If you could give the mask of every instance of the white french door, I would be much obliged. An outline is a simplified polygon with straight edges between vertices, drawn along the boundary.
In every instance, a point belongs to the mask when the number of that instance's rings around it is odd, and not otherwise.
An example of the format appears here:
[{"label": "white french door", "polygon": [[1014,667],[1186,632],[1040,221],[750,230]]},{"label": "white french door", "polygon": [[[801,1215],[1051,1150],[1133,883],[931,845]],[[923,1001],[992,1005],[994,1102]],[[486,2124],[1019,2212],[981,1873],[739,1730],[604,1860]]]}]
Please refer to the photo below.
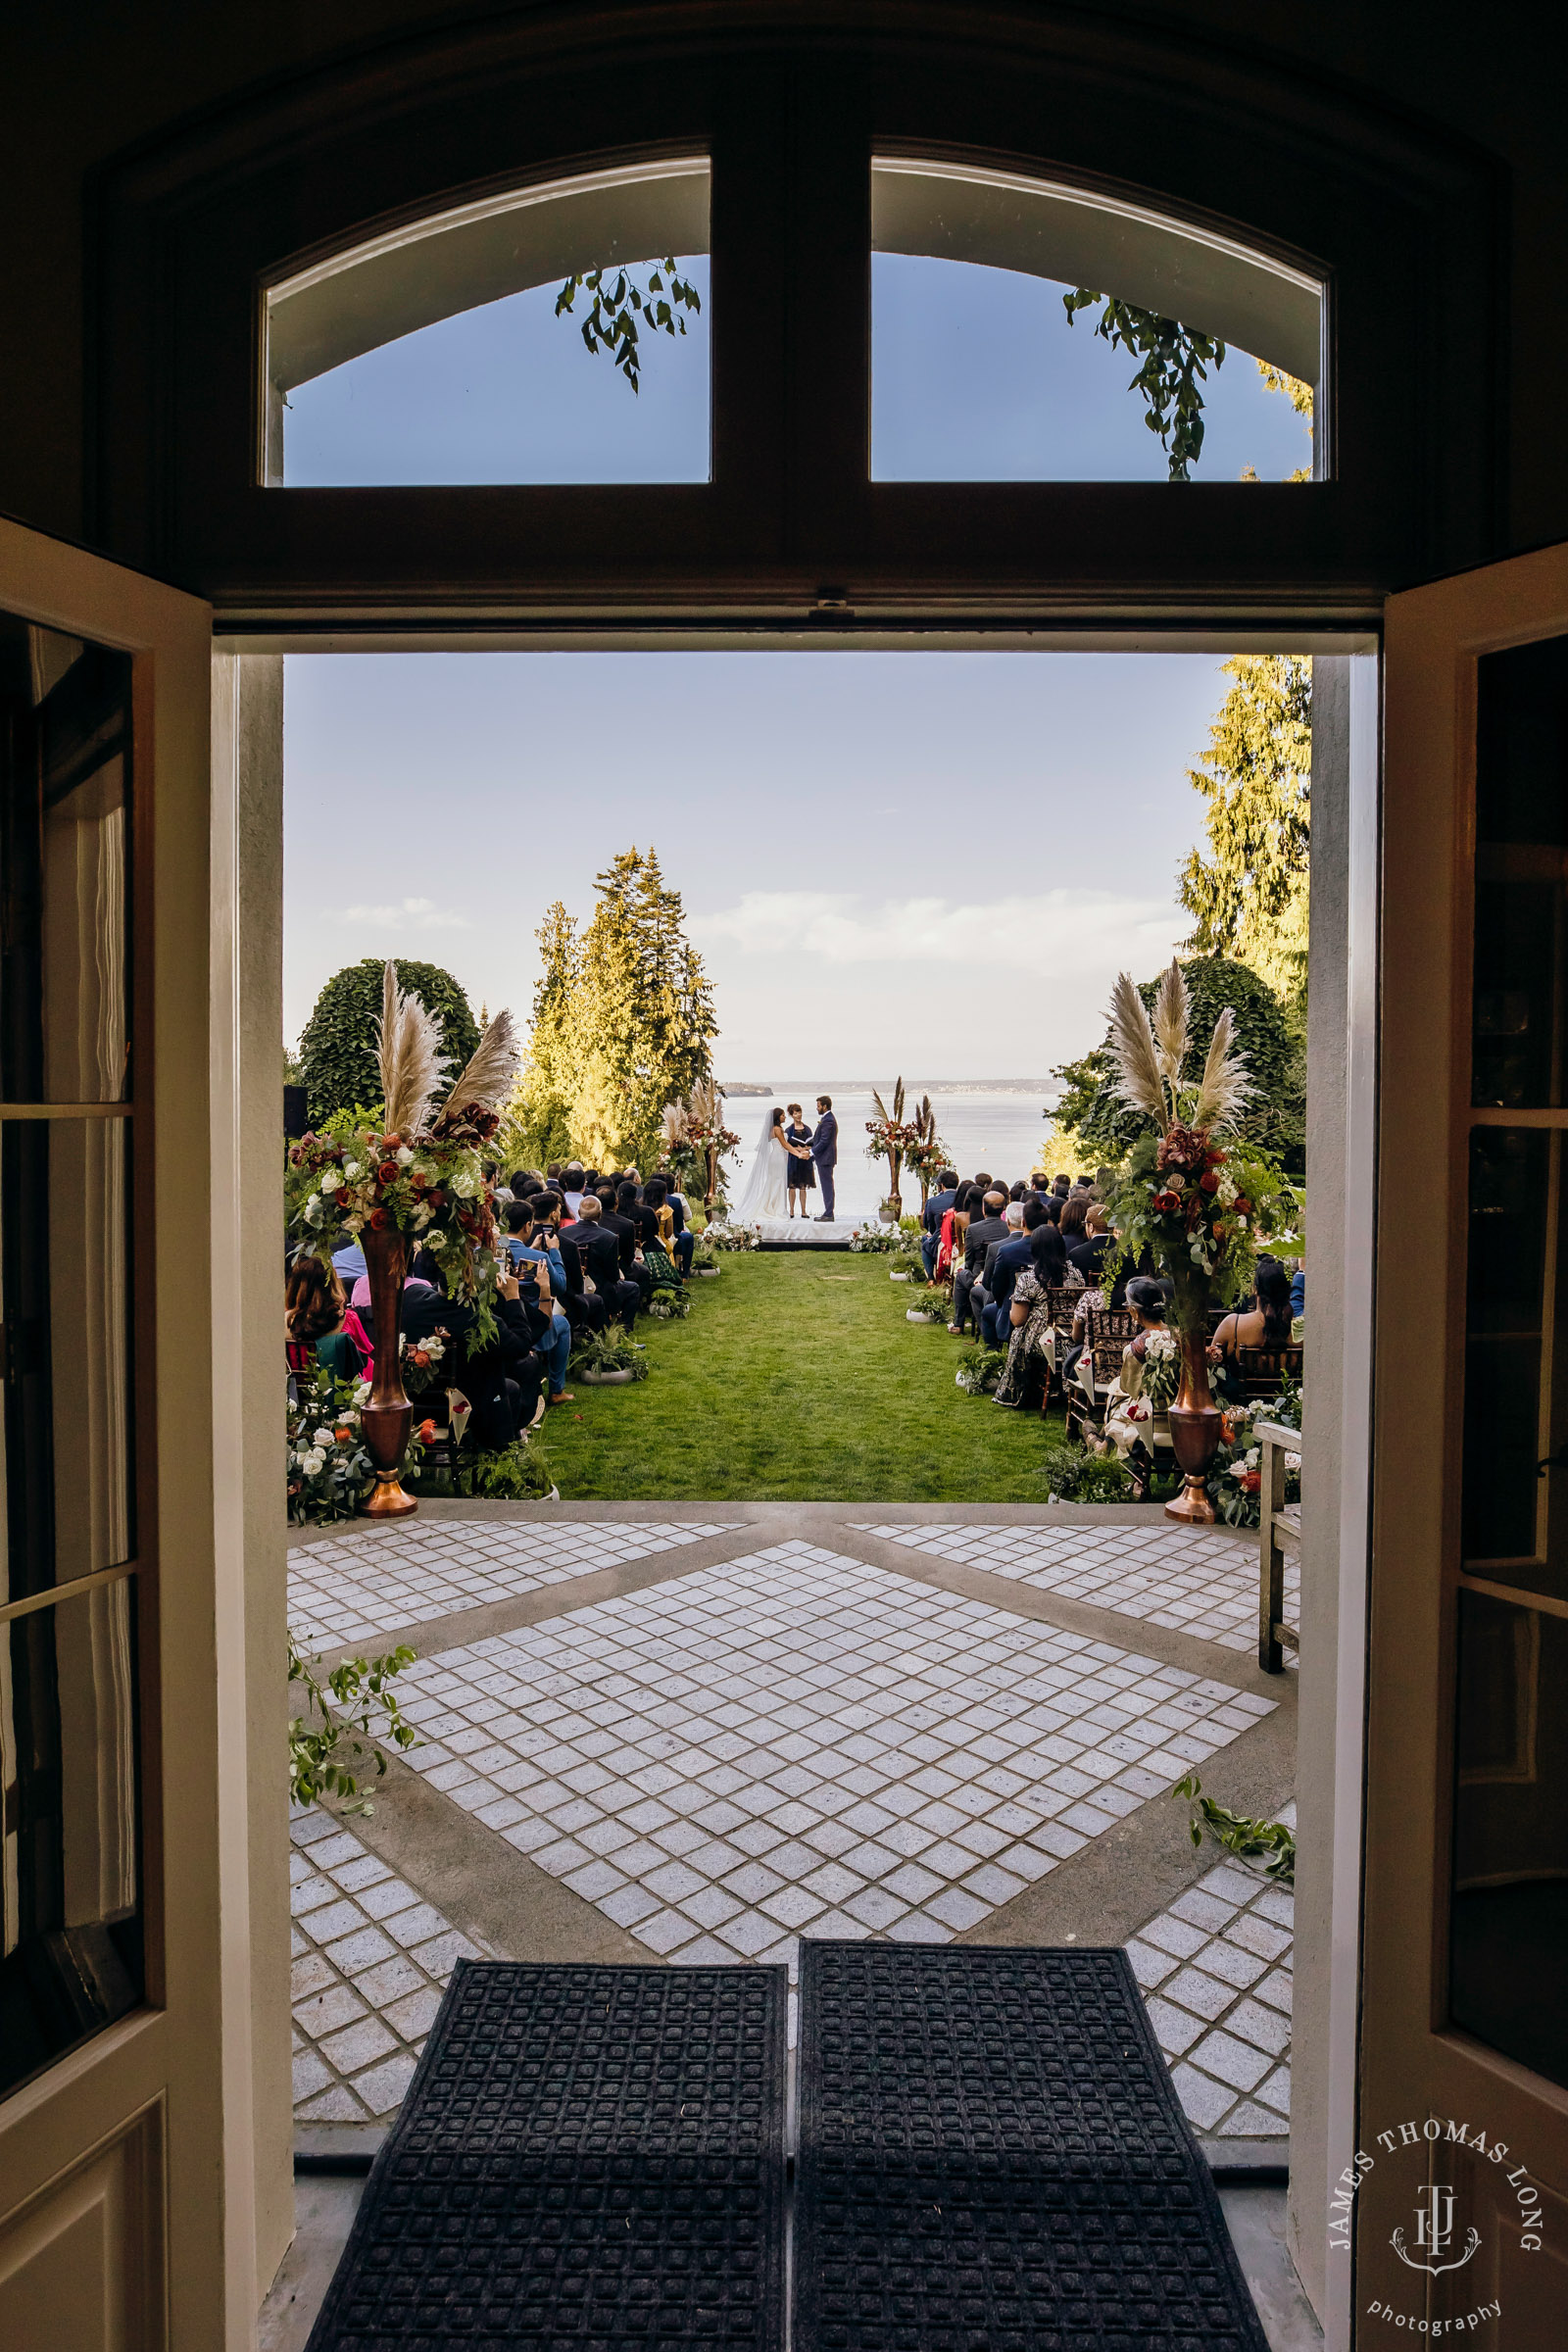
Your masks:
[{"label": "white french door", "polygon": [[210,782],[211,612],[199,600],[0,521],[0,2341],[12,2352],[205,2352],[250,2340],[256,2302],[246,1855],[243,1588],[229,1447],[232,1336],[215,1348],[215,1301],[230,1292],[230,1232],[213,1178],[233,1126],[230,876],[215,857]]}]

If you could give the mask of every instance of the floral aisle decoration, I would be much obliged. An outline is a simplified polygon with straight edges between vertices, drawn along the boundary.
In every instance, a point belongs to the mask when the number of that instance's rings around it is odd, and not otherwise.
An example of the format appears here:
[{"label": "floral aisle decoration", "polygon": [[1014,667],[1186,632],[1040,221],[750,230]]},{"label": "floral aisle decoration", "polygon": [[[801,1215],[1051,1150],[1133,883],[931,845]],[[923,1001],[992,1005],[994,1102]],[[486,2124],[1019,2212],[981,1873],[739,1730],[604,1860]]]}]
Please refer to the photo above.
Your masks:
[{"label": "floral aisle decoration", "polygon": [[1241,1294],[1254,1263],[1251,1220],[1259,1206],[1254,1195],[1264,1154],[1218,1139],[1232,1129],[1253,1089],[1235,1043],[1231,1009],[1220,1011],[1197,1083],[1182,1078],[1189,1049],[1190,1005],[1181,967],[1174,959],[1158,987],[1152,1018],[1129,975],[1118,976],[1111,1003],[1111,1049],[1117,1095],[1153,1124],[1129,1154],[1111,1204],[1121,1259],[1137,1264],[1147,1249],[1173,1289],[1173,1321],[1182,1352],[1181,1388],[1169,1407],[1173,1450],[1186,1483],[1164,1509],[1174,1519],[1210,1525],[1216,1515],[1205,1491],[1208,1470],[1220,1439],[1220,1417],[1211,1399],[1207,1369],[1209,1305],[1227,1305]]},{"label": "floral aisle decoration", "polygon": [[[1209,1471],[1207,1492],[1218,1517],[1235,1528],[1256,1528],[1260,1525],[1261,1448],[1252,1436],[1255,1423],[1263,1420],[1287,1428],[1300,1428],[1300,1392],[1290,1385],[1274,1402],[1227,1404],[1222,1410],[1222,1434]],[[1301,1501],[1300,1452],[1285,1452],[1285,1500],[1288,1505]]]},{"label": "floral aisle decoration", "polygon": [[948,1162],[948,1150],[937,1134],[936,1115],[928,1094],[923,1095],[912,1123],[915,1139],[905,1151],[904,1165],[918,1181],[920,1188],[920,1212],[922,1216],[935,1179]]},{"label": "floral aisle decoration", "polygon": [[[891,1112],[877,1090],[871,1095],[878,1116],[864,1124],[870,1140],[865,1152],[870,1160],[886,1159],[888,1169],[888,1191],[879,1212],[896,1224],[902,1215],[901,1176],[906,1165],[921,1153],[926,1138],[918,1117],[911,1121],[905,1120],[906,1095],[905,1083],[901,1075],[895,1083]],[[928,1098],[923,1107],[929,1111]]]},{"label": "floral aisle decoration", "polygon": [[404,1281],[413,1250],[428,1249],[441,1266],[447,1295],[474,1306],[478,1341],[494,1337],[498,1239],[492,1193],[480,1157],[500,1123],[496,1106],[516,1074],[517,1051],[511,1014],[503,1010],[488,1023],[473,1054],[435,1107],[447,1066],[435,1023],[417,998],[404,995],[391,962],[385,965],[378,1053],[384,1099],[379,1115],[349,1120],[346,1133],[305,1136],[288,1152],[286,1198],[291,1233],[324,1260],[354,1241],[365,1250],[377,1336],[398,1334],[398,1346],[377,1345],[372,1393],[361,1410],[364,1439],[376,1470],[376,1487],[364,1508],[372,1516],[401,1516],[416,1507],[398,1475],[412,1430],[413,1408],[402,1383],[401,1319]]},{"label": "floral aisle decoration", "polygon": [[374,1480],[374,1467],[364,1442],[360,1412],[369,1396],[369,1383],[337,1380],[323,1367],[318,1376],[293,1375],[287,1413],[287,1513],[293,1524],[325,1523],[354,1516]]},{"label": "floral aisle decoration", "polygon": [[666,1105],[662,1115],[665,1155],[685,1190],[701,1191],[705,1206],[721,1217],[727,1193],[723,1160],[740,1147],[741,1137],[724,1123],[722,1095],[713,1080],[702,1080],[683,1103]]},{"label": "floral aisle decoration", "polygon": [[719,1253],[735,1253],[760,1249],[761,1245],[760,1225],[732,1224],[717,1220],[707,1227],[701,1237],[700,1245]]},{"label": "floral aisle decoration", "polygon": [[1006,1361],[1005,1351],[982,1346],[976,1346],[964,1350],[958,1359],[955,1377],[956,1384],[968,1396],[977,1396],[994,1393],[999,1383]]},{"label": "floral aisle decoration", "polygon": [[1166,1410],[1176,1396],[1180,1381],[1182,1354],[1179,1336],[1172,1330],[1155,1330],[1148,1333],[1144,1347],[1141,1396],[1155,1412]]}]

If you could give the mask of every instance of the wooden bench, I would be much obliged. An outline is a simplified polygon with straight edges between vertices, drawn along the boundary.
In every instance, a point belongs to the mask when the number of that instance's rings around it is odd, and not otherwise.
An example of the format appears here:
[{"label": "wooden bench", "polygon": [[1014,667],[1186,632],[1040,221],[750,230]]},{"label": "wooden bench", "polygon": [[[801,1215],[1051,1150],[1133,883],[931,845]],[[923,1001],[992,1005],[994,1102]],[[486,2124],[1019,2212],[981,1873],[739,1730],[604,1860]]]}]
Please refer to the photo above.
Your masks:
[{"label": "wooden bench", "polygon": [[1259,1447],[1260,1484],[1258,1662],[1263,1672],[1284,1672],[1284,1647],[1298,1653],[1298,1634],[1283,1622],[1285,1546],[1300,1552],[1300,1505],[1286,1505],[1286,1452],[1302,1455],[1302,1433],[1269,1422],[1255,1422],[1252,1435]]}]

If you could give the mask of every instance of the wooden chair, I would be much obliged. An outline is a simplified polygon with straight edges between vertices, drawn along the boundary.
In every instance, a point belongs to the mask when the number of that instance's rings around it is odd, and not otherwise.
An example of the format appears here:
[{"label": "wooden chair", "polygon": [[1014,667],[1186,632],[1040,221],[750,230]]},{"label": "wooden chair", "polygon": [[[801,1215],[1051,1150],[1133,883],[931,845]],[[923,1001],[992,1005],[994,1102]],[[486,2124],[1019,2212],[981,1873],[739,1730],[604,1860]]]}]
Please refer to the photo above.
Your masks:
[{"label": "wooden chair", "polygon": [[1301,1434],[1265,1421],[1255,1424],[1253,1434],[1260,1448],[1258,1662],[1263,1672],[1278,1673],[1284,1671],[1284,1647],[1298,1652],[1298,1634],[1283,1621],[1285,1548],[1300,1551],[1300,1506],[1286,1504],[1286,1453],[1303,1454]]},{"label": "wooden chair", "polygon": [[1297,1343],[1239,1349],[1235,1360],[1248,1401],[1270,1400],[1278,1396],[1287,1378],[1297,1386],[1300,1386],[1304,1359],[1304,1347]]},{"label": "wooden chair", "polygon": [[1067,1435],[1081,1434],[1092,1426],[1098,1430],[1103,1418],[1105,1394],[1117,1380],[1125,1348],[1142,1328],[1138,1316],[1130,1309],[1100,1308],[1087,1310],[1085,1346],[1067,1390]]}]

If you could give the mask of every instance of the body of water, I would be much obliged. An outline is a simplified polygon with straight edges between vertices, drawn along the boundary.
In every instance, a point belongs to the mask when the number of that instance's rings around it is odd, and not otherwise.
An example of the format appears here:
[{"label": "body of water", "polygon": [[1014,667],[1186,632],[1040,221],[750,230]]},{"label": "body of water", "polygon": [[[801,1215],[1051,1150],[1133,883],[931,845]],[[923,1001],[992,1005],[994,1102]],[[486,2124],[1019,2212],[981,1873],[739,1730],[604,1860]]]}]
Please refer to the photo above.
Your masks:
[{"label": "body of water", "polygon": [[[946,1095],[931,1091],[940,1139],[965,1179],[982,1170],[1010,1182],[1026,1178],[1036,1166],[1047,1125],[1041,1097],[1003,1092]],[[886,1162],[867,1160],[865,1123],[876,1115],[870,1092],[829,1087],[839,1124],[839,1159],[836,1178],[836,1206],[840,1215],[873,1214],[886,1187]],[[727,1123],[742,1137],[742,1148],[729,1162],[731,1201],[740,1198],[769,1108],[799,1099],[808,1123],[814,1125],[815,1080],[782,1086],[770,1101],[756,1096],[727,1099]],[[919,1183],[908,1178],[902,1183],[906,1212],[918,1208]]]}]

